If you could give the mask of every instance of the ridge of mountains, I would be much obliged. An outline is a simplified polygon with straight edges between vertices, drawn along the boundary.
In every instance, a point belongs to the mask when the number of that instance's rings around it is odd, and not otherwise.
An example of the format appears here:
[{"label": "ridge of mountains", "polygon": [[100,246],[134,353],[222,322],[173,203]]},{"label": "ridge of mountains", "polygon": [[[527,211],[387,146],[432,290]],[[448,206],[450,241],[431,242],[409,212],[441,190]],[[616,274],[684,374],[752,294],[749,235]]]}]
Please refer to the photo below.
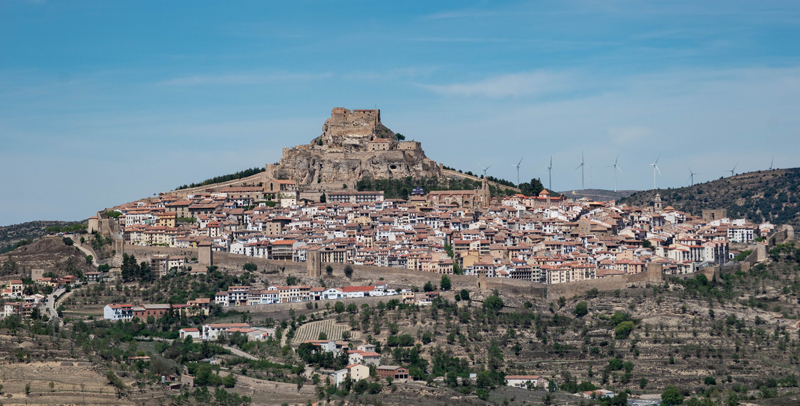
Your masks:
[{"label": "ridge of mountains", "polygon": [[661,196],[664,206],[671,206],[679,210],[695,215],[700,215],[703,209],[726,208],[729,217],[746,218],[754,222],[763,222],[768,221],[774,224],[789,224],[796,227],[800,224],[800,168],[790,168],[758,171],[740,174],[686,187],[649,190],[636,192],[618,202],[633,205],[651,205],[658,192]]}]

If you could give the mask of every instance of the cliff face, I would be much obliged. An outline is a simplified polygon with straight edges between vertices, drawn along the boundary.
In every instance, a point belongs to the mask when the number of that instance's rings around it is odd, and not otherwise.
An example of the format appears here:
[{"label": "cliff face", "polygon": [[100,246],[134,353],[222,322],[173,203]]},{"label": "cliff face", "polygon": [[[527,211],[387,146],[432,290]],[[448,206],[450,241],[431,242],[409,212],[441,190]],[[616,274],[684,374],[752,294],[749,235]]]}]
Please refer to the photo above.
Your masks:
[{"label": "cliff face", "polygon": [[395,134],[381,123],[379,110],[349,110],[341,108],[334,108],[330,117],[323,126],[322,134],[309,144],[284,149],[279,165],[267,165],[267,171],[273,178],[293,180],[301,187],[308,189],[341,189],[344,183],[351,187],[361,178],[375,178],[379,179],[413,177],[442,177],[441,168],[433,161],[427,158],[418,142],[397,140]]}]

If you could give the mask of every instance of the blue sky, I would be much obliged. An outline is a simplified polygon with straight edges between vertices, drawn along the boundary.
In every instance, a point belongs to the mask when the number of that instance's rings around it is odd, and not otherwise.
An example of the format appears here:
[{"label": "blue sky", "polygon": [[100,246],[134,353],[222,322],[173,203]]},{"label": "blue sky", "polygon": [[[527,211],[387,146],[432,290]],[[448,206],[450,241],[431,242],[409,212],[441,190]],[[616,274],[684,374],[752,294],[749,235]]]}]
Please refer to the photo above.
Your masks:
[{"label": "blue sky", "polygon": [[125,2],[0,1],[0,225],[39,219],[83,220],[96,210],[190,183],[279,160],[281,148],[307,142],[318,135],[331,107],[380,108],[386,126],[421,142],[429,157],[450,166],[478,172],[480,165],[494,165],[488,173],[515,181],[514,163],[522,156],[521,179],[545,178],[548,158],[554,156],[553,188],[560,190],[580,188],[580,151],[587,156],[586,188],[613,188],[612,162],[619,153],[619,189],[652,188],[651,162],[661,153],[659,187],[686,185],[691,164],[698,181],[716,179],[739,162],[737,172],[768,168],[773,155],[777,167],[800,167],[800,4],[795,1],[746,2],[742,1],[570,1],[492,2],[484,1],[312,2]]}]

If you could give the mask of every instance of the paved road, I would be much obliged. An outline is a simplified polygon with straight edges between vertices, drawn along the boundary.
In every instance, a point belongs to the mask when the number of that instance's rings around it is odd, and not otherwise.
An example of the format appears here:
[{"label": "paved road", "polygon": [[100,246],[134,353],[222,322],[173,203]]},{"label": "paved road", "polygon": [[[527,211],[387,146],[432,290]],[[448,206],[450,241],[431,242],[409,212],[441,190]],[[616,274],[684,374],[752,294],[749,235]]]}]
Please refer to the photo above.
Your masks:
[{"label": "paved road", "polygon": [[223,349],[224,348],[230,351],[235,355],[243,357],[252,360],[258,360],[258,358],[250,354],[237,349],[229,346],[223,345]]},{"label": "paved road", "polygon": [[97,257],[93,251],[82,246],[79,241],[75,242],[73,246],[77,247],[80,250],[86,255],[91,255],[93,259],[92,260],[92,265],[98,268],[99,264],[97,262]]},{"label": "paved road", "polygon": [[51,319],[59,317],[57,313],[55,303],[56,305],[56,297],[64,293],[66,289],[60,288],[47,296],[46,304],[46,308],[48,313],[48,315]]}]

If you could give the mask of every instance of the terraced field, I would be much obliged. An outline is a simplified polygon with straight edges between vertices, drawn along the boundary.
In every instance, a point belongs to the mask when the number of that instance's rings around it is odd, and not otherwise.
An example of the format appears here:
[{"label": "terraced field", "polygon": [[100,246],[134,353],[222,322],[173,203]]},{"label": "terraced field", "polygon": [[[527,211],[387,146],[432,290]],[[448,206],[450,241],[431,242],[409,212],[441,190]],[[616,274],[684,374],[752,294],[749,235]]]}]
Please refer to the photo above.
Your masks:
[{"label": "terraced field", "polygon": [[[330,340],[341,340],[343,331],[349,330],[349,326],[342,324],[336,324],[333,319],[326,320],[305,324],[298,328],[293,341],[294,344],[298,345],[306,340],[318,340],[320,332],[325,332]],[[358,336],[358,332],[353,332],[353,339]]]}]

